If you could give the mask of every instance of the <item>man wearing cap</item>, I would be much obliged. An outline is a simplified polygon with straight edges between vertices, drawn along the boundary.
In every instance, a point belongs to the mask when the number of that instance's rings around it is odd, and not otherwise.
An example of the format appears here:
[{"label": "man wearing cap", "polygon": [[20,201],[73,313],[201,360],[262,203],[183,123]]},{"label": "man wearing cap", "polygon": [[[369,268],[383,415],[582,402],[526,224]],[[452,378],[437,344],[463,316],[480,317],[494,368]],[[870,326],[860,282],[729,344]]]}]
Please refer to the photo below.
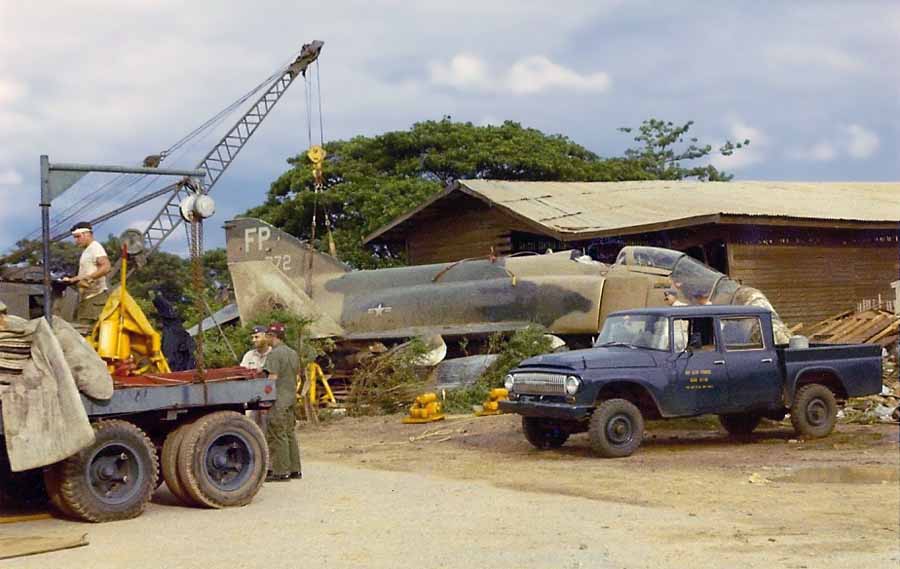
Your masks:
[{"label": "man wearing cap", "polygon": [[265,368],[266,359],[271,349],[266,333],[266,327],[262,326],[254,326],[252,332],[251,340],[252,340],[254,347],[245,353],[240,363],[241,367],[257,370],[261,370]]},{"label": "man wearing cap", "polygon": [[108,292],[106,276],[110,271],[111,265],[106,252],[102,245],[94,239],[91,223],[86,222],[79,222],[72,227],[71,232],[76,244],[84,249],[80,258],[77,276],[63,279],[67,282],[77,284],[80,298],[76,314],[76,322],[90,330],[97,321],[108,298]]},{"label": "man wearing cap", "polygon": [[[689,327],[689,322],[685,319],[675,319],[673,331],[676,349],[679,350],[687,346]],[[673,287],[665,289],[663,293],[665,302],[671,306],[675,307],[680,306],[687,306],[687,303],[683,302],[678,299],[678,290]]]},{"label": "man wearing cap", "polygon": [[268,415],[268,424],[266,436],[271,458],[271,471],[265,480],[272,482],[302,477],[298,443],[295,431],[296,418],[295,413],[297,380],[299,368],[299,358],[297,352],[284,343],[285,327],[282,323],[271,323],[267,330],[266,334],[272,347],[266,358],[265,368],[276,384],[276,401]]}]

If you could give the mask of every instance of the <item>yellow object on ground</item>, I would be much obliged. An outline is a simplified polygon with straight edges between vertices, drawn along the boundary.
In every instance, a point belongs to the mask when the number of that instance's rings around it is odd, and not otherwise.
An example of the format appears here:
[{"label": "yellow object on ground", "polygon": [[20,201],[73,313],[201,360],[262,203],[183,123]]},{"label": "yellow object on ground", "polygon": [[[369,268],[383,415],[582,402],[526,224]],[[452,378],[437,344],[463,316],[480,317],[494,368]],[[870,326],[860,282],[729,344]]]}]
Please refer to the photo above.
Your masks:
[{"label": "yellow object on ground", "polygon": [[[309,400],[314,405],[318,405],[322,404],[327,405],[336,405],[337,401],[328,383],[328,376],[326,376],[320,366],[316,362],[308,363],[306,372],[308,380],[310,384],[309,393]],[[317,383],[321,383],[324,392],[321,396],[317,398]]]},{"label": "yellow object on ground", "polygon": [[475,416],[485,416],[503,414],[499,407],[499,401],[508,399],[508,390],[504,388],[494,388],[489,393],[488,398],[482,405],[482,409],[475,412]]},{"label": "yellow object on ground", "polygon": [[[123,258],[121,270],[122,280],[119,287],[111,293],[91,334],[89,341],[97,352],[107,363],[111,373],[125,365],[129,373],[136,375],[146,373],[167,373],[171,371],[161,349],[161,338],[139,306],[126,290],[127,253]],[[134,365],[128,366],[131,361]]]},{"label": "yellow object on ground", "polygon": [[409,415],[403,419],[403,423],[410,424],[427,423],[442,420],[446,417],[442,412],[441,405],[435,393],[427,393],[417,397],[414,403],[410,408]]}]

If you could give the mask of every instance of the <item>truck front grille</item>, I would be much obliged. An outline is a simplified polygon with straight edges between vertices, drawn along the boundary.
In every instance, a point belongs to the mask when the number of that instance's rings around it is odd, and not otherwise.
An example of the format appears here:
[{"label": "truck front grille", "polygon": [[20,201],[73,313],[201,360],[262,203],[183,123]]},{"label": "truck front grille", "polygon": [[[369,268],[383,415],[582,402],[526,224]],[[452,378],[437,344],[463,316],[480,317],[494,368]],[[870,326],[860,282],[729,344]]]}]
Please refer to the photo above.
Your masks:
[{"label": "truck front grille", "polygon": [[523,394],[550,395],[566,395],[565,386],[566,374],[560,374],[534,372],[530,373],[516,373],[513,389],[514,393]]}]

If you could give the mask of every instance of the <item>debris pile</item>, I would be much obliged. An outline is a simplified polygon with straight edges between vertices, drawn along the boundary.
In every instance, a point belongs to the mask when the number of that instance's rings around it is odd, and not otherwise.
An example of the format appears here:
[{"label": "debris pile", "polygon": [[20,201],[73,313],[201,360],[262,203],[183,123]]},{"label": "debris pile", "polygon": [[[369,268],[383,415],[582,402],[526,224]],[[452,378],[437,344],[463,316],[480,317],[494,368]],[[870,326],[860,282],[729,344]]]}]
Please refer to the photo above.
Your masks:
[{"label": "debris pile", "polygon": [[840,421],[846,423],[856,423],[863,424],[900,422],[900,380],[898,380],[898,369],[896,357],[891,356],[883,358],[882,390],[880,394],[851,399],[839,414]]},{"label": "debris pile", "polygon": [[898,326],[900,326],[900,318],[891,312],[877,308],[858,312],[851,310],[837,314],[810,327],[806,334],[813,343],[865,343],[876,344],[888,348],[896,344],[898,340]]},{"label": "debris pile", "polygon": [[21,375],[25,366],[31,357],[32,335],[34,328],[26,325],[26,321],[10,321],[4,314],[0,314],[0,375]]}]

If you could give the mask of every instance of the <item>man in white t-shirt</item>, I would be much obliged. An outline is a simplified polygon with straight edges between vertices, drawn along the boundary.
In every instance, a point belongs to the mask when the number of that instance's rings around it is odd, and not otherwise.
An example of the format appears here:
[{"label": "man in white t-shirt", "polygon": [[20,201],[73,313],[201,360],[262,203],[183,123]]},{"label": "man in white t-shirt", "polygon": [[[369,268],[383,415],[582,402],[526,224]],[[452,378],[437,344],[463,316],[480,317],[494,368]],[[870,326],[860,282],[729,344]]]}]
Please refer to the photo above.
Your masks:
[{"label": "man in white t-shirt", "polygon": [[[264,326],[254,326],[251,338],[254,348],[245,353],[240,363],[240,367],[261,371],[264,369],[268,355],[271,351],[271,345],[266,334],[267,328]],[[267,428],[268,409],[248,410],[247,415],[265,432]]]},{"label": "man in white t-shirt", "polygon": [[77,276],[65,279],[67,282],[77,284],[79,291],[79,302],[76,314],[76,322],[90,331],[93,327],[100,315],[109,295],[106,279],[106,275],[110,272],[111,266],[107,253],[101,244],[94,239],[91,223],[86,222],[79,222],[72,227],[71,233],[77,245],[84,249],[80,258]]},{"label": "man in white t-shirt", "polygon": [[265,365],[267,356],[271,349],[266,333],[266,327],[262,326],[254,326],[251,338],[254,345],[254,348],[245,353],[240,364],[241,367],[257,370],[262,370]]}]

